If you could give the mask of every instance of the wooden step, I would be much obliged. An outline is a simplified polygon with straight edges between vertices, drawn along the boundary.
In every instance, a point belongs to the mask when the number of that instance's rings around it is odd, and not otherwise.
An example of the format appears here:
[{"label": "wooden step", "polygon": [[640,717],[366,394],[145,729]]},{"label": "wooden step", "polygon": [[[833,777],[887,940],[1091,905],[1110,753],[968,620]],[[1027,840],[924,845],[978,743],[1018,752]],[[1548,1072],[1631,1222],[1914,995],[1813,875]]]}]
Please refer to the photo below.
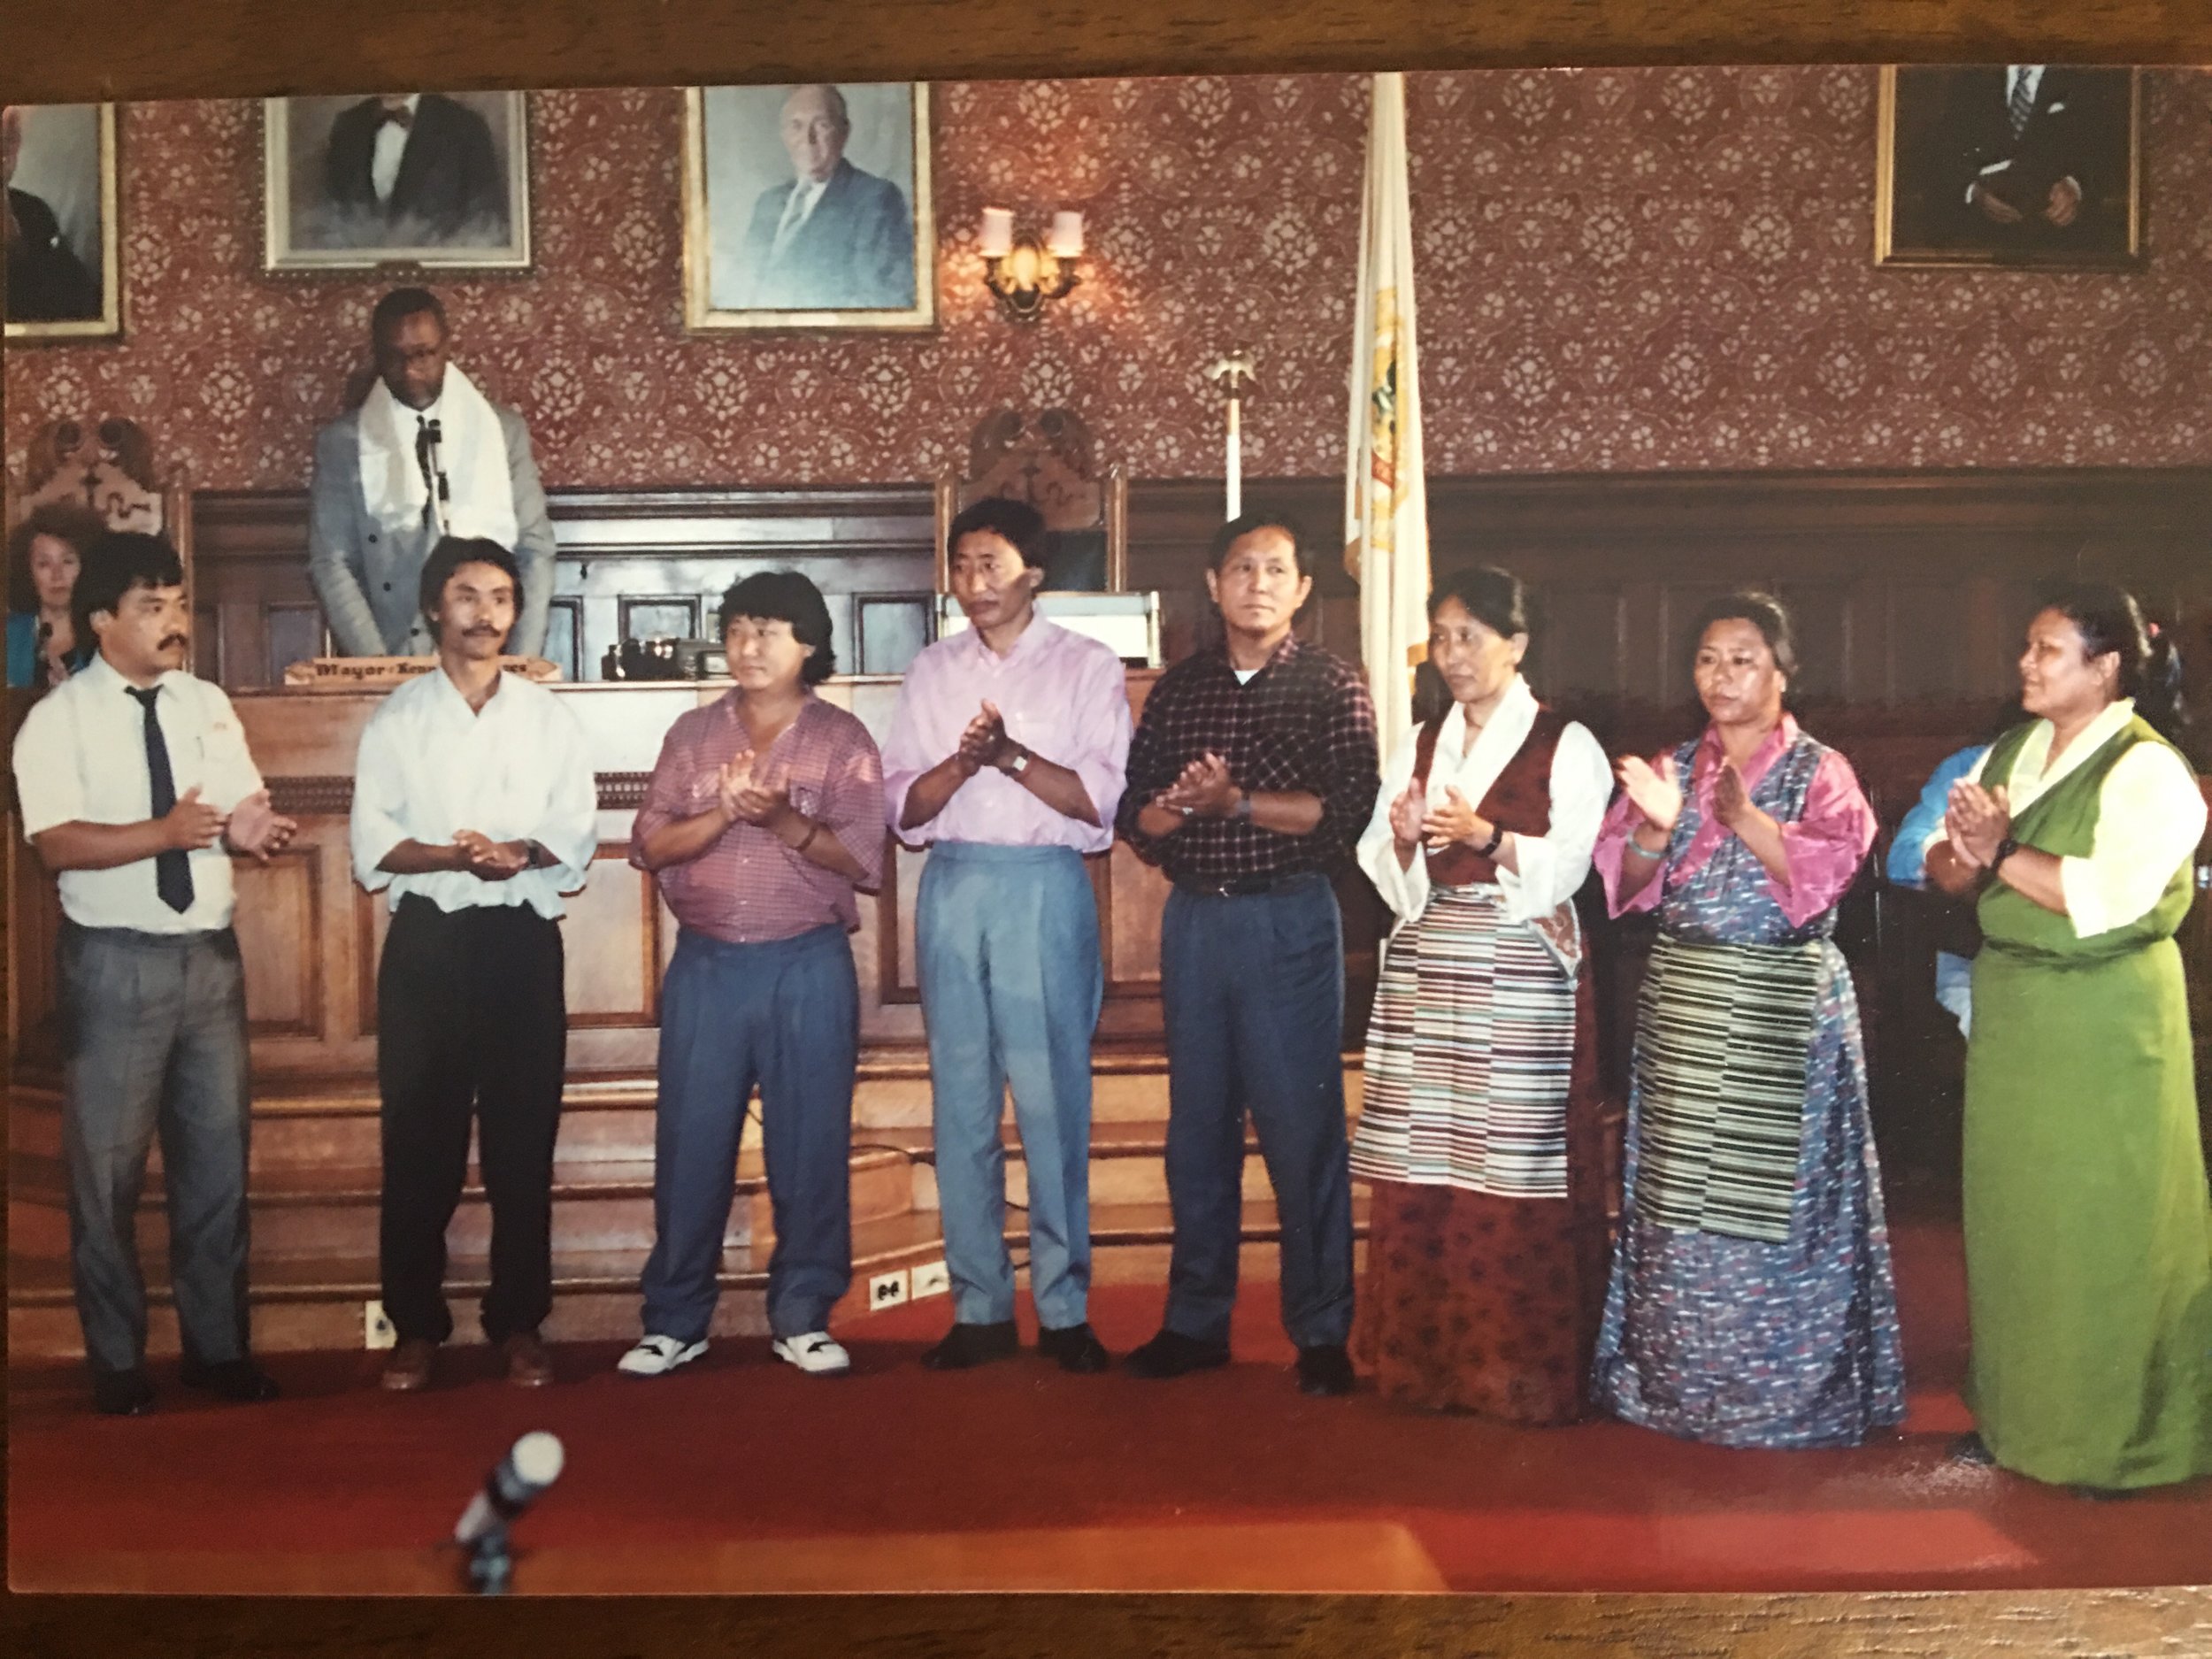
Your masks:
[{"label": "wooden step", "polygon": [[[255,1269],[250,1285],[255,1348],[261,1352],[361,1348],[365,1342],[365,1305],[380,1294],[375,1259],[363,1258],[279,1261]],[[543,1330],[549,1341],[614,1340],[637,1333],[638,1282],[648,1251],[556,1251],[554,1310]],[[9,1261],[9,1337],[12,1354],[23,1360],[76,1358],[82,1353],[65,1258],[27,1256],[12,1247]],[[1094,1281],[1164,1284],[1173,1224],[1165,1204],[1099,1206],[1093,1209]],[[833,1317],[839,1322],[864,1314],[871,1276],[943,1259],[937,1217],[918,1213],[856,1224],[853,1233],[854,1284]],[[766,1248],[726,1248],[718,1278],[722,1291],[711,1332],[718,1337],[765,1333]],[[446,1288],[456,1322],[455,1342],[481,1342],[472,1305],[488,1286],[488,1263],[481,1254],[457,1254],[449,1260]],[[1240,1255],[1241,1273],[1256,1282],[1274,1279],[1279,1227],[1271,1202],[1246,1204]],[[166,1357],[178,1352],[178,1335],[165,1261],[147,1262],[150,1354]],[[1018,1211],[1009,1216],[1007,1237],[1018,1264],[1026,1258],[1026,1224]],[[1356,1233],[1364,1233],[1365,1195],[1355,1192]]]},{"label": "wooden step", "polygon": [[[254,1098],[250,1154],[255,1171],[304,1165],[368,1166],[380,1157],[380,1105],[373,1086],[316,1087],[279,1083],[258,1086]],[[649,1160],[654,1153],[657,1085],[649,1078],[571,1079],[565,1091],[558,1149],[563,1159]],[[1094,1076],[1093,1118],[1095,1140],[1110,1125],[1164,1122],[1169,1107],[1164,1056],[1124,1056],[1102,1058]],[[931,1122],[931,1102],[926,1061],[871,1062],[856,1093],[854,1127],[926,1131]],[[59,1156],[62,1149],[60,1095],[54,1090],[19,1086],[11,1090],[11,1148]],[[1357,1056],[1348,1056],[1345,1079],[1348,1103],[1356,1112],[1363,1079]],[[748,1141],[757,1141],[757,1127],[748,1130]]]},{"label": "wooden step", "polygon": [[[381,1169],[373,1164],[259,1168],[250,1177],[251,1259],[254,1268],[294,1261],[371,1258],[377,1250]],[[654,1235],[654,1167],[650,1161],[574,1160],[557,1160],[552,1193],[554,1237],[560,1250],[649,1249]],[[59,1158],[14,1151],[9,1158],[11,1254],[65,1256],[67,1232],[65,1175]],[[854,1152],[851,1163],[851,1202],[856,1224],[905,1215],[915,1208],[911,1155],[888,1148]],[[760,1153],[749,1148],[738,1161],[737,1192],[725,1233],[725,1248],[770,1244],[773,1237],[772,1209]],[[489,1248],[490,1210],[480,1172],[472,1164],[448,1235],[449,1250],[457,1256],[484,1254]],[[166,1256],[167,1223],[159,1171],[150,1171],[139,1212],[140,1251],[149,1263]]]}]

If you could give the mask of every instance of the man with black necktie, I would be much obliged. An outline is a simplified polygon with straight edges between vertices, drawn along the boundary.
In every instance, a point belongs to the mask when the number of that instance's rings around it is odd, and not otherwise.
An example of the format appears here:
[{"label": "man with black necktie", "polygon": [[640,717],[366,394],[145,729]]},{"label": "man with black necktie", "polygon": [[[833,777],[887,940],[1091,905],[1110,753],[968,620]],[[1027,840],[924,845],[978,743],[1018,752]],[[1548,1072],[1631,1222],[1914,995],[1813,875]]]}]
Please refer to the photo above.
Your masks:
[{"label": "man with black necktie", "polygon": [[273,812],[231,703],[221,689],[183,671],[189,626],[180,561],[162,538],[110,531],[90,548],[73,595],[78,638],[98,641],[94,660],[32,709],[14,742],[13,764],[26,835],[58,879],[65,920],[58,945],[60,1001],[67,1046],[65,1122],[73,1276],[97,1409],[111,1415],[142,1415],[154,1402],[144,1368],[146,1302],[134,1216],[153,1138],[161,1136],[174,1297],[183,1344],[183,1381],[234,1401],[267,1401],[278,1391],[250,1359],[247,1299],[248,1050],[242,962],[233,931],[232,853],[264,859],[287,844],[296,826]]},{"label": "man with black necktie", "polygon": [[1913,176],[1924,182],[1923,238],[1932,246],[2014,250],[2096,250],[2119,232],[2108,197],[2125,168],[2127,71],[2085,70],[2040,65],[2003,65],[1916,72],[1943,77],[1941,113],[1925,133]]}]

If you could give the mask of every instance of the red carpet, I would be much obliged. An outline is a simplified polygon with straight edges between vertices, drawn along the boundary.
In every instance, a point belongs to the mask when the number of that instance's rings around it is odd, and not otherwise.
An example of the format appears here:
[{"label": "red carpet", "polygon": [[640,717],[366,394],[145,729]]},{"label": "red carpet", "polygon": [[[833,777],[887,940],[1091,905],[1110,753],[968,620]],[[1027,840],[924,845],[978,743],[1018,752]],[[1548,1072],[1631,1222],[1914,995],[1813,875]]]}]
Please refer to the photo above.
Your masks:
[{"label": "red carpet", "polygon": [[[1941,1452],[1967,1420],[1955,1393],[1963,1358],[1963,1296],[1955,1228],[1920,1224],[1897,1234],[1914,1409],[1902,1435],[1854,1452],[1750,1453],[1698,1447],[1606,1420],[1567,1430],[1519,1431],[1295,1393],[1271,1284],[1248,1285],[1237,1316],[1235,1365],[1170,1384],[1066,1376],[1031,1356],[964,1374],[935,1375],[914,1362],[950,1317],[940,1297],[847,1328],[856,1371],[846,1379],[811,1379],[768,1359],[764,1342],[725,1343],[677,1377],[641,1384],[611,1374],[616,1346],[563,1352],[564,1385],[532,1396],[493,1380],[483,1349],[448,1354],[442,1387],[418,1397],[374,1391],[375,1356],[312,1356],[274,1362],[288,1397],[267,1408],[212,1407],[160,1373],[161,1409],[142,1421],[94,1417],[74,1370],[22,1371],[12,1379],[9,1520],[12,1578],[21,1587],[96,1578],[124,1555],[167,1559],[168,1569],[131,1579],[175,1588],[256,1562],[258,1587],[403,1587],[376,1567],[445,1534],[476,1477],[524,1429],[549,1428],[568,1444],[568,1472],[517,1535],[550,1569],[524,1588],[623,1588],[622,1563],[692,1561],[698,1587],[762,1587],[745,1563],[779,1561],[778,1586],[828,1587],[849,1560],[848,1587],[888,1586],[936,1534],[958,1534],[974,1547],[930,1584],[1086,1582],[1115,1587],[1210,1582],[1254,1588],[1337,1551],[1336,1574],[1381,1588],[1723,1590],[2075,1586],[2212,1582],[2212,1487],[2204,1483],[2117,1503],[2093,1503],[2003,1474],[1948,1466]],[[1094,1295],[1094,1324],[1118,1353],[1152,1333],[1161,1293],[1118,1286]],[[1256,1563],[1241,1577],[1226,1565],[1242,1536]]]}]

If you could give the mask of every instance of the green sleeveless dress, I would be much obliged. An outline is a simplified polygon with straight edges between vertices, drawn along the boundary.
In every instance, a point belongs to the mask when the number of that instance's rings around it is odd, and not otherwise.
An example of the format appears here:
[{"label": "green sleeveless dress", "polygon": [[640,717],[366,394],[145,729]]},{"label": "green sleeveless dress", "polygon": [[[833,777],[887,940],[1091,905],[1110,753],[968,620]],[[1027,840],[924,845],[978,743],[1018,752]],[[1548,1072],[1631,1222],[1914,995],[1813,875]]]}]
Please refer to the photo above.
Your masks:
[{"label": "green sleeveless dress", "polygon": [[[2191,902],[2191,872],[2185,862],[2147,916],[2084,941],[2067,919],[1993,882],[1978,903],[1985,945],[1976,964],[1965,1099],[1964,1224],[1972,1338],[1966,1399],[1999,1464],[2047,1482],[2119,1488],[2165,1485],[2212,1469],[2212,1210],[2198,1128],[2192,1044],[2181,959],[2173,937]],[[2070,857],[2092,852],[2104,780],[2129,749],[2165,741],[2139,717],[2018,816],[2011,833],[2022,845]],[[1993,749],[1982,781],[2008,781],[2032,726],[2008,732]]]}]

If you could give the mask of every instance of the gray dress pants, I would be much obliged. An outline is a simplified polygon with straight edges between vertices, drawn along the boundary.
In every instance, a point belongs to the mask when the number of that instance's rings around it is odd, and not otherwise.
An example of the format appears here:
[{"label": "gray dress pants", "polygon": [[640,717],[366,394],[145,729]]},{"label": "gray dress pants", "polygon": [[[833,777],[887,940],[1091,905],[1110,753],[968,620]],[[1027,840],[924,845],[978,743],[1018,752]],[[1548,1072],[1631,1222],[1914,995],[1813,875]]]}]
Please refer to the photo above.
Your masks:
[{"label": "gray dress pants", "polygon": [[58,949],[67,1058],[64,1132],[74,1294],[90,1365],[105,1372],[130,1371],[143,1363],[147,1330],[146,1295],[136,1242],[136,1211],[153,1138],[161,1138],[167,1205],[171,1270],[185,1355],[206,1365],[242,1358],[249,1349],[247,1168],[250,1114],[242,972],[236,939],[229,929],[175,936],[65,924]]}]

